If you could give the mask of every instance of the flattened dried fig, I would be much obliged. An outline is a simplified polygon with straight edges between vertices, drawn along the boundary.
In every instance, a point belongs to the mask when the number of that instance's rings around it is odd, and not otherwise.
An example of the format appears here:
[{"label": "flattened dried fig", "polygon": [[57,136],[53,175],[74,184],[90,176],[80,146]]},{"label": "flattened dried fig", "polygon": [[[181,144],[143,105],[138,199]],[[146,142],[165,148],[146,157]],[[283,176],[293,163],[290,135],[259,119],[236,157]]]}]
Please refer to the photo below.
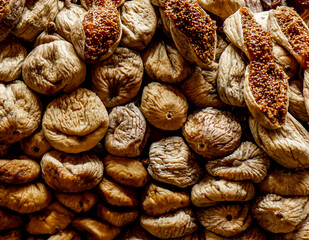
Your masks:
[{"label": "flattened dried fig", "polygon": [[[0,232],[3,231],[11,229],[13,229],[21,227],[23,223],[23,221],[21,217],[15,214],[13,214],[8,211],[4,209],[0,209]],[[1,240],[1,236],[0,238]]]},{"label": "flattened dried fig", "polygon": [[174,212],[163,215],[159,217],[151,217],[146,215],[142,215],[140,219],[140,225],[146,230],[154,236],[158,237],[161,239],[168,239],[172,238],[181,237],[191,233],[197,230],[196,220],[191,209],[185,208],[186,209],[181,209]]},{"label": "flattened dried fig", "polygon": [[194,205],[198,207],[206,207],[211,206],[224,201],[238,201],[242,202],[251,200],[255,194],[255,190],[254,185],[250,182],[238,182],[228,181],[224,179],[218,180],[210,176],[206,175],[201,181],[193,186],[191,192],[191,200]]},{"label": "flattened dried fig", "polygon": [[198,164],[193,160],[193,156],[189,148],[185,142],[182,137],[174,136],[172,137],[165,138],[157,142],[152,143],[149,152],[149,160],[148,171],[151,176],[158,181],[163,182],[184,188],[194,184],[198,181],[201,174],[201,170]]},{"label": "flattened dried fig", "polygon": [[31,183],[24,185],[12,185],[0,184],[0,206],[5,207],[14,211],[21,213],[30,213],[42,210],[43,209],[48,206],[51,200],[51,194],[47,187],[42,183]]},{"label": "flattened dried fig", "polygon": [[269,159],[265,152],[260,148],[253,143],[249,142],[242,142],[238,149],[230,155],[220,159],[209,161],[207,161],[206,165],[206,169],[210,175],[237,181],[241,180],[250,180],[254,182],[259,182],[263,180],[267,174],[270,163]]},{"label": "flattened dried fig", "polygon": [[79,193],[66,193],[56,192],[55,195],[59,202],[65,206],[66,207],[76,212],[81,213],[89,211],[96,203],[98,200],[98,198],[96,194],[92,192],[86,191],[85,192]]},{"label": "flattened dried fig", "polygon": [[241,127],[237,119],[229,112],[216,109],[210,107],[194,113],[189,116],[187,121],[183,127],[182,130],[183,135],[191,148],[196,152],[209,159],[219,157],[225,156],[235,151],[238,147],[240,143],[241,135]]},{"label": "flattened dried fig", "polygon": [[25,227],[27,232],[31,234],[53,234],[65,229],[71,222],[74,216],[74,214],[69,210],[63,207],[59,202],[55,202],[47,207],[44,211],[39,213],[33,214],[28,216],[30,219],[29,223]]},{"label": "flattened dried fig", "polygon": [[268,194],[265,196],[261,196],[256,199],[251,209],[253,215],[261,227],[268,231],[275,233],[286,233],[294,231],[306,218],[309,212],[308,201],[308,196],[296,197],[283,197],[278,195],[272,194]]},{"label": "flattened dried fig", "polygon": [[8,160],[0,159],[0,182],[4,182],[10,184],[24,184],[33,181],[39,177],[40,173],[40,165],[36,162],[33,160],[22,157],[21,159]]},{"label": "flattened dried fig", "polygon": [[141,109],[144,115],[151,124],[156,127],[160,129],[167,130],[176,130],[182,127],[185,122],[187,118],[188,104],[183,94],[175,87],[168,85],[155,82],[152,82],[144,88],[142,96]]},{"label": "flattened dried fig", "polygon": [[109,115],[109,125],[106,133],[105,140],[105,147],[107,151],[111,154],[119,156],[128,157],[136,157],[140,155],[146,143],[149,134],[147,131],[147,123],[145,118],[139,108],[134,105],[134,103],[131,103],[124,106],[118,106],[112,109]]},{"label": "flattened dried fig", "polygon": [[77,233],[72,230],[66,230],[62,231],[58,232],[60,233],[55,234],[48,238],[48,240],[81,240],[81,239]]},{"label": "flattened dried fig", "polygon": [[141,187],[145,185],[149,178],[148,172],[146,170],[142,163],[136,159],[119,157],[111,155],[107,155],[104,159],[105,174],[109,176],[117,182],[124,185],[135,187]]},{"label": "flattened dried fig", "polygon": [[61,151],[69,153],[78,153],[89,150],[95,146],[105,136],[109,121],[107,112],[104,105],[95,93],[87,89],[79,88],[71,93],[63,95],[55,99],[48,105],[43,117],[42,124],[44,135],[53,147]]},{"label": "flattened dried fig", "polygon": [[187,207],[190,205],[190,197],[188,192],[182,191],[176,191],[170,190],[166,188],[161,187],[153,183],[150,183],[145,190],[142,200],[142,208],[148,215],[153,216],[158,216],[180,208]]},{"label": "flattened dried fig", "polygon": [[249,204],[247,203],[245,204],[220,204],[213,207],[205,208],[198,210],[197,215],[199,221],[203,227],[210,231],[225,237],[231,237],[236,235],[246,230],[251,224],[253,219],[249,211]]},{"label": "flattened dried fig", "polygon": [[293,232],[284,234],[278,235],[278,238],[275,237],[274,240],[293,240],[295,239],[300,240],[304,240],[309,239],[309,219],[308,216],[299,227],[294,231]]},{"label": "flattened dried fig", "polygon": [[16,142],[32,134],[38,127],[41,121],[41,105],[40,101],[36,95],[21,81],[14,81],[8,84],[0,84],[0,143],[4,144],[8,144]]},{"label": "flattened dried fig", "polygon": [[289,90],[290,90],[289,107],[289,112],[296,118],[303,121],[309,121],[309,116],[306,110],[304,97],[302,92],[303,86],[303,85],[302,81],[298,80],[293,80],[295,81],[290,81]]},{"label": "flattened dried fig", "polygon": [[45,154],[40,162],[42,170],[42,176],[47,184],[54,189],[58,191],[65,192],[81,192],[92,188],[96,186],[101,180],[103,176],[103,163],[97,156],[93,154],[83,153],[74,155],[72,154],[68,154],[58,151],[54,150]]}]

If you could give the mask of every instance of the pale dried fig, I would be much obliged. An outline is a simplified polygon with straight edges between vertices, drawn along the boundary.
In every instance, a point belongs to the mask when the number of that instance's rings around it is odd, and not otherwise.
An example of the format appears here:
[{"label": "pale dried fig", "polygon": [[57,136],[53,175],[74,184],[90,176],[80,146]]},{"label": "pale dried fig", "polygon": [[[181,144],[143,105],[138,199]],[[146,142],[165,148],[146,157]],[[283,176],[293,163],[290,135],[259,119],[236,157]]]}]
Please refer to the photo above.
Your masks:
[{"label": "pale dried fig", "polygon": [[109,125],[106,133],[105,140],[105,147],[107,151],[111,154],[119,156],[128,157],[136,157],[140,155],[146,143],[149,134],[147,130],[147,122],[140,109],[136,107],[134,103],[131,103],[124,106],[118,106],[112,109],[112,110],[109,114]]},{"label": "pale dried fig", "polygon": [[48,238],[48,240],[81,240],[80,236],[75,232],[72,230],[66,230],[62,231],[58,232],[60,233],[55,234]]},{"label": "pale dried fig", "polygon": [[63,95],[55,99],[48,105],[43,117],[42,126],[45,138],[49,141],[52,146],[57,149],[69,153],[78,153],[89,150],[95,146],[105,136],[109,121],[107,112],[102,102],[94,92],[84,88],[79,88],[71,93]]},{"label": "pale dried fig", "polygon": [[47,184],[54,189],[58,191],[65,192],[81,192],[92,188],[96,186],[101,180],[103,176],[103,163],[96,155],[88,153],[74,154],[68,154],[55,150],[53,150],[45,154],[40,162],[42,170],[42,176]]},{"label": "pale dried fig", "polygon": [[301,240],[305,240],[309,239],[309,218],[307,217],[299,227],[294,231],[290,233],[282,234],[274,237],[273,239],[276,240],[295,240],[293,239]]},{"label": "pale dried fig", "polygon": [[11,229],[15,229],[21,227],[23,224],[23,220],[21,217],[21,216],[11,213],[8,211],[4,209],[0,209],[0,232],[5,231]]},{"label": "pale dried fig", "polygon": [[172,137],[164,138],[157,142],[152,143],[149,152],[149,160],[148,171],[151,176],[158,181],[170,184],[179,187],[184,188],[191,185],[195,184],[199,179],[201,175],[201,170],[199,165],[193,159],[193,155],[182,137],[174,136]]},{"label": "pale dried fig", "polygon": [[242,133],[240,124],[238,120],[229,112],[216,109],[210,107],[199,111],[195,112],[189,116],[187,121],[183,127],[182,130],[183,135],[191,148],[198,153],[204,157],[209,159],[214,158],[225,156],[232,153],[239,147]]},{"label": "pale dried fig", "polygon": [[159,83],[153,82],[144,87],[141,103],[141,109],[144,115],[149,122],[154,126],[160,129],[167,130],[176,130],[182,127],[185,122],[187,118],[188,105],[187,101],[185,97],[176,87],[169,85]]},{"label": "pale dried fig", "polygon": [[252,227],[242,233],[239,234],[234,237],[223,237],[216,234],[210,231],[205,230],[204,233],[204,237],[208,240],[266,240],[268,239],[264,233],[260,228],[256,227]]},{"label": "pale dried fig", "polygon": [[306,110],[304,97],[302,92],[303,86],[303,85],[302,81],[298,80],[292,80],[294,81],[290,81],[289,90],[290,90],[289,107],[289,112],[296,118],[303,121],[309,121],[309,116]]}]

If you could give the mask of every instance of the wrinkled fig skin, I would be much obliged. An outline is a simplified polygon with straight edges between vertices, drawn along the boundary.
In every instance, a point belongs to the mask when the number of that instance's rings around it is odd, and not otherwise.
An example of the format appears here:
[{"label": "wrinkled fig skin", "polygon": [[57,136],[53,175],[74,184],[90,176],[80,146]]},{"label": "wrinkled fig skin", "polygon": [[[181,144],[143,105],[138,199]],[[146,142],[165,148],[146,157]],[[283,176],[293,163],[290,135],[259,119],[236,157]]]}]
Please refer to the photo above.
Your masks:
[{"label": "wrinkled fig skin", "polygon": [[120,236],[119,236],[118,240],[155,240],[156,238],[151,235],[138,224],[140,223],[138,223],[133,226],[134,227],[127,228],[125,232]]},{"label": "wrinkled fig skin", "polygon": [[71,230],[66,230],[62,231],[58,232],[60,233],[55,234],[48,238],[48,240],[82,240],[80,236],[75,231]]},{"label": "wrinkled fig skin", "polygon": [[36,179],[40,176],[40,166],[36,161],[28,159],[22,159],[6,160],[0,159],[0,182],[4,182],[10,184],[23,184],[28,183],[35,180]]},{"label": "wrinkled fig skin", "polygon": [[104,169],[102,161],[94,154],[82,153],[77,155],[69,154],[64,153],[59,151],[54,150],[45,154],[40,162],[42,171],[42,176],[47,184],[54,189],[58,191],[65,192],[80,192],[91,189],[97,185],[101,180],[103,176],[103,169]]},{"label": "wrinkled fig skin", "polygon": [[289,108],[289,112],[297,119],[308,122],[309,120],[309,116],[306,110],[304,97],[302,92],[303,86],[303,85],[302,81],[298,80],[292,80],[294,81],[290,81],[289,90],[290,88]]},{"label": "wrinkled fig skin", "polygon": [[48,105],[43,117],[42,126],[45,138],[49,141],[52,146],[57,149],[69,153],[78,153],[89,150],[97,145],[105,135],[109,123],[108,114],[105,107],[97,95],[93,92],[84,88],[80,88],[68,94],[63,95],[55,99]]},{"label": "wrinkled fig skin", "polygon": [[12,185],[0,184],[0,206],[5,207],[14,211],[21,213],[30,213],[42,210],[43,209],[48,206],[51,200],[51,194],[47,187],[42,183],[31,183],[24,185]]},{"label": "wrinkled fig skin", "polygon": [[21,227],[23,223],[23,221],[21,217],[15,214],[11,213],[8,211],[4,209],[0,209],[0,232],[11,229],[15,229]]},{"label": "wrinkled fig skin", "polygon": [[1,233],[0,240],[20,240],[24,239],[22,237],[22,231],[20,230],[12,230],[8,232],[4,232],[2,235]]},{"label": "wrinkled fig skin", "polygon": [[288,113],[286,122],[281,128],[273,130],[267,129],[262,126],[255,120],[251,116],[249,119],[249,123],[252,134],[257,144],[273,159],[278,163],[283,166],[287,168],[296,168],[296,169],[309,167],[309,134],[305,128],[290,114]]},{"label": "wrinkled fig skin", "polygon": [[305,240],[309,238],[309,226],[308,222],[309,218],[307,217],[299,227],[294,231],[290,233],[282,234],[277,234],[277,236],[274,236],[273,240],[295,240],[293,239],[301,240]]},{"label": "wrinkled fig skin", "polygon": [[38,128],[41,121],[42,109],[40,100],[38,98],[22,81],[17,80],[7,84],[0,84],[0,144],[8,144],[17,142],[22,139],[30,135]]},{"label": "wrinkled fig skin", "polygon": [[[268,239],[264,233],[261,229],[255,226],[256,227],[252,227],[240,234],[234,237],[223,237],[214,233],[210,231],[204,230],[204,235],[205,239],[210,240],[266,240]],[[282,240],[281,238],[280,240]]]}]

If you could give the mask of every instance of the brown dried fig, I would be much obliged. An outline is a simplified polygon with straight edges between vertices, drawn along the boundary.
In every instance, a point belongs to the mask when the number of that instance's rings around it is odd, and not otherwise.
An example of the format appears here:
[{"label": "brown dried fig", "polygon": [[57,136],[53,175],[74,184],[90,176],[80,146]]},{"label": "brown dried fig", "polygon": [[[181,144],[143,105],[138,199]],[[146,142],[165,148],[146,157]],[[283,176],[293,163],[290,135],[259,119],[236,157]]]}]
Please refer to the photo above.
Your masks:
[{"label": "brown dried fig", "polygon": [[75,232],[72,230],[66,230],[62,231],[58,232],[60,233],[55,234],[48,238],[48,240],[81,240],[80,236]]},{"label": "brown dried fig", "polygon": [[8,232],[6,232],[0,235],[0,240],[22,240],[23,238],[22,239],[22,234],[21,230],[12,230]]},{"label": "brown dried fig", "polygon": [[163,84],[155,82],[152,82],[145,87],[143,91],[141,103],[141,109],[144,115],[151,124],[156,127],[160,129],[167,130],[176,130],[182,127],[185,122],[187,118],[188,104],[184,96],[177,88],[170,85]]},{"label": "brown dried fig", "polygon": [[45,154],[40,162],[42,170],[42,176],[47,184],[54,189],[58,191],[65,192],[80,192],[91,189],[97,185],[101,180],[103,176],[103,164],[101,160],[95,155],[86,153],[76,154],[68,154],[58,151],[54,150]]},{"label": "brown dried fig", "polygon": [[21,227],[23,225],[23,221],[20,215],[13,214],[8,211],[4,209],[0,209],[0,232]]},{"label": "brown dried fig", "polygon": [[116,239],[119,240],[155,240],[156,238],[151,235],[146,231],[142,228],[141,228],[139,224],[137,224],[132,227],[130,227],[127,229],[126,229],[125,233],[118,238]]},{"label": "brown dried fig", "polygon": [[289,112],[296,118],[303,121],[309,121],[309,116],[306,110],[304,97],[302,92],[303,86],[303,85],[302,81],[298,80],[292,80],[294,81],[290,81],[289,90],[290,90],[289,107]]},{"label": "brown dried fig", "polygon": [[196,152],[200,154],[204,157],[209,159],[214,158],[225,156],[232,153],[237,149],[240,144],[241,136],[241,127],[237,119],[229,112],[216,109],[210,107],[204,109],[200,111],[195,112],[189,116],[187,121],[183,127],[182,130],[183,135],[191,148]]},{"label": "brown dried fig", "polygon": [[109,123],[108,114],[103,104],[97,95],[93,92],[84,88],[79,88],[71,93],[63,95],[55,99],[48,105],[43,117],[42,124],[44,135],[53,147],[61,151],[69,153],[78,153],[89,150],[95,146],[104,137]]},{"label": "brown dried fig", "polygon": [[136,159],[119,157],[111,155],[107,155],[104,159],[104,165],[105,171],[104,169],[105,174],[111,177],[112,179],[121,184],[134,187],[143,187],[147,182],[149,178],[148,172],[146,170],[142,163]]},{"label": "brown dried fig", "polygon": [[105,60],[94,65],[92,72],[92,78],[93,88],[96,93],[100,98],[106,107],[112,107],[127,103],[136,96],[140,88],[142,82],[143,76],[143,64],[142,59],[138,53],[126,48],[118,47],[112,56]]},{"label": "brown dried fig", "polygon": [[201,170],[199,165],[193,159],[193,155],[185,142],[182,137],[172,136],[173,137],[164,138],[157,142],[152,143],[149,152],[149,160],[148,171],[151,176],[158,181],[163,182],[174,185],[178,187],[184,188],[191,185],[195,184],[199,179],[201,175]]},{"label": "brown dried fig", "polygon": [[140,109],[136,107],[134,103],[131,103],[124,106],[118,106],[112,109],[109,115],[109,125],[106,133],[105,140],[105,147],[107,151],[111,154],[119,156],[128,157],[136,157],[140,155],[146,143],[149,134],[147,130],[147,122]]},{"label": "brown dried fig", "polygon": [[220,236],[210,231],[205,230],[204,233],[204,237],[208,240],[267,240],[266,236],[262,230],[260,228],[256,227],[252,227],[242,233],[239,234],[234,237],[228,237],[230,238]]},{"label": "brown dried fig", "polygon": [[307,217],[299,227],[294,231],[293,232],[279,235],[279,233],[277,239],[275,236],[274,240],[293,240],[295,239],[300,240],[304,240],[309,239],[309,218]]}]

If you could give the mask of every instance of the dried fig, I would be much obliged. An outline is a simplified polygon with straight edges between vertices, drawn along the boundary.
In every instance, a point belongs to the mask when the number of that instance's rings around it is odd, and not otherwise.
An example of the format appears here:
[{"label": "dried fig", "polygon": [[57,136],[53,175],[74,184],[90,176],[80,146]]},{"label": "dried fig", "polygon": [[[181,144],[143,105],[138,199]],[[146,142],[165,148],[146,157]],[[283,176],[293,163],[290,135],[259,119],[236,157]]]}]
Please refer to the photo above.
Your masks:
[{"label": "dried fig", "polygon": [[109,125],[106,133],[105,140],[105,147],[107,151],[111,154],[119,156],[128,157],[136,157],[140,155],[146,143],[149,134],[147,131],[147,123],[145,118],[139,108],[134,105],[134,103],[131,103],[124,106],[118,106],[112,109],[109,115]]},{"label": "dried fig", "polygon": [[95,93],[87,89],[79,88],[71,93],[63,95],[55,99],[48,105],[43,117],[42,124],[44,135],[53,147],[61,151],[69,153],[78,153],[89,150],[95,146],[105,136],[109,121],[107,112],[104,105]]},{"label": "dried fig", "polygon": [[126,229],[125,233],[118,238],[116,239],[119,240],[155,240],[156,238],[151,235],[146,231],[142,228],[141,228],[139,224],[135,225],[134,226],[127,229]]},{"label": "dried fig", "polygon": [[58,232],[60,233],[55,234],[48,238],[48,240],[81,240],[80,236],[75,232],[72,230],[66,230],[62,231]]},{"label": "dried fig", "polygon": [[296,118],[303,121],[309,121],[309,116],[306,110],[304,97],[302,92],[303,86],[303,85],[302,81],[298,80],[292,80],[294,81],[290,81],[289,90],[290,88],[289,108],[289,112]]},{"label": "dried fig", "polygon": [[141,103],[141,109],[144,115],[149,122],[154,126],[160,129],[167,130],[176,130],[182,127],[185,122],[187,118],[188,104],[183,94],[175,87],[168,85],[155,82],[152,82],[145,87],[143,91]]},{"label": "dried fig", "polygon": [[183,127],[182,130],[183,135],[191,148],[196,152],[200,154],[204,157],[209,159],[214,158],[225,156],[232,153],[239,147],[241,138],[241,127],[237,119],[229,112],[216,109],[210,107],[204,109],[200,111],[195,112],[189,116],[187,121]]},{"label": "dried fig", "polygon": [[264,11],[263,10],[263,6],[261,2],[261,0],[244,0],[246,4],[247,7],[250,8],[251,11],[255,13],[260,12]]},{"label": "dried fig", "polygon": [[21,230],[11,230],[11,231],[3,233],[3,236],[1,233],[0,237],[0,240],[22,240],[22,234]]},{"label": "dried fig", "polygon": [[54,189],[58,191],[65,192],[81,192],[92,188],[96,186],[101,180],[103,176],[103,164],[101,160],[95,155],[86,153],[76,154],[68,154],[58,151],[54,150],[45,154],[40,162],[42,170],[42,176],[47,184]]},{"label": "dried fig", "polygon": [[260,228],[256,227],[252,227],[247,230],[234,237],[228,237],[230,238],[220,236],[210,231],[205,230],[204,233],[204,237],[208,240],[267,240],[266,236],[262,230]]},{"label": "dried fig", "polygon": [[[23,224],[23,220],[21,217],[21,216],[11,213],[8,211],[4,209],[0,209],[0,232],[21,227]],[[1,236],[0,238],[1,240]]]},{"label": "dried fig", "polygon": [[287,5],[286,0],[261,0],[261,2],[265,11],[266,10],[274,9],[279,6],[283,6]]},{"label": "dried fig", "polygon": [[274,238],[274,240],[295,240],[293,239],[301,240],[305,240],[309,238],[309,223],[308,225],[309,218],[307,217],[299,227],[294,231],[293,232],[280,235],[278,235],[278,238]]}]

